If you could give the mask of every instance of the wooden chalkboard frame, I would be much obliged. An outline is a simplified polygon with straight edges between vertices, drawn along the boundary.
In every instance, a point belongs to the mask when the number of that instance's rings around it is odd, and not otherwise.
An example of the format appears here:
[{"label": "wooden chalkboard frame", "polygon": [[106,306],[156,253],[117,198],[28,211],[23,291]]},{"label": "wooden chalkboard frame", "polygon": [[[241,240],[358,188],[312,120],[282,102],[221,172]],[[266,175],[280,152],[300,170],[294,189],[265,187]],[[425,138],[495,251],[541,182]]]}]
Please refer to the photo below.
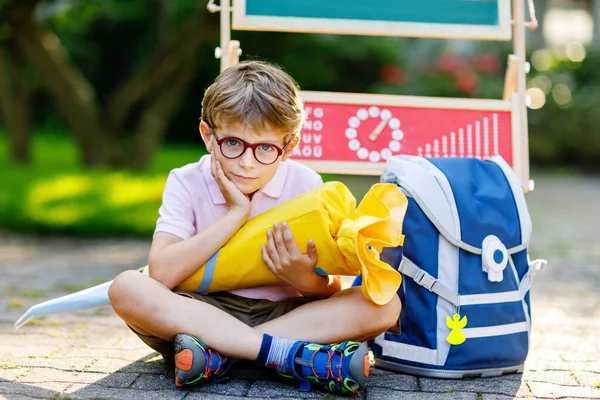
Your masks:
[{"label": "wooden chalkboard frame", "polygon": [[511,0],[498,0],[499,18],[499,25],[495,26],[483,25],[401,22],[380,21],[368,20],[289,17],[259,16],[246,14],[246,0],[233,0],[233,18],[232,29],[238,30],[277,31],[363,35],[390,36],[422,37],[429,38],[449,38],[499,40],[511,40],[512,36],[511,9]]}]

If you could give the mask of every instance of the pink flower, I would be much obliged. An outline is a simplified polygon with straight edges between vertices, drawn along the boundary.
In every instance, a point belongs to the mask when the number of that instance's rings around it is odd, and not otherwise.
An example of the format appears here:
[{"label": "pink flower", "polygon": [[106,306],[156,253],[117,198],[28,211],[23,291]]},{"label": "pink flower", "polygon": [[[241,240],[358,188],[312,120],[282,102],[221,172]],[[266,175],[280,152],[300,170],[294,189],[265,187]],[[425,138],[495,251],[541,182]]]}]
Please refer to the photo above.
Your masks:
[{"label": "pink flower", "polygon": [[499,58],[495,54],[489,53],[485,53],[475,58],[474,62],[476,70],[480,72],[492,75],[497,73],[501,69],[501,64]]},{"label": "pink flower", "polygon": [[399,66],[395,65],[386,65],[381,68],[380,75],[381,79],[385,82],[389,84],[400,84],[404,82],[405,76],[405,72],[403,68]]},{"label": "pink flower", "polygon": [[474,95],[478,87],[479,83],[477,76],[473,71],[464,69],[457,72],[455,76],[455,84],[457,89],[462,92],[470,96]]},{"label": "pink flower", "polygon": [[446,74],[453,74],[456,70],[465,65],[465,60],[460,57],[450,53],[444,53],[437,59],[435,64],[438,69],[442,72]]}]

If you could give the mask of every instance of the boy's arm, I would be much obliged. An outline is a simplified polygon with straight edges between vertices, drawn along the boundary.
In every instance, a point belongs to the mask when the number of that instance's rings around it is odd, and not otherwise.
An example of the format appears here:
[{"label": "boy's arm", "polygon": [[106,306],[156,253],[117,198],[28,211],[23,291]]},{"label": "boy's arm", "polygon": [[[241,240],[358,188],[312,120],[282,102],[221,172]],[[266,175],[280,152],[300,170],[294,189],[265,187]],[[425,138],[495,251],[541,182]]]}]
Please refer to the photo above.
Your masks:
[{"label": "boy's arm", "polygon": [[188,239],[184,239],[174,234],[158,231],[154,237],[149,257],[150,276],[171,289],[190,276],[201,266],[236,233],[247,220],[250,210],[250,199],[230,181],[226,177],[219,162],[211,154],[211,172],[217,183],[228,205],[228,212],[223,217],[201,232],[189,238],[193,216],[190,212],[186,212],[189,208],[190,197],[177,197],[177,186],[171,196],[177,198],[176,203],[172,208],[176,210],[171,218],[173,220],[171,225],[178,225],[173,232],[179,232],[183,235],[187,234]]},{"label": "boy's arm", "polygon": [[227,214],[206,229],[191,238],[184,240],[170,233],[158,232],[154,235],[149,257],[150,276],[171,290],[198,270],[198,267],[204,265],[212,255],[228,241],[247,220],[247,216],[245,212],[234,209],[227,212]]}]

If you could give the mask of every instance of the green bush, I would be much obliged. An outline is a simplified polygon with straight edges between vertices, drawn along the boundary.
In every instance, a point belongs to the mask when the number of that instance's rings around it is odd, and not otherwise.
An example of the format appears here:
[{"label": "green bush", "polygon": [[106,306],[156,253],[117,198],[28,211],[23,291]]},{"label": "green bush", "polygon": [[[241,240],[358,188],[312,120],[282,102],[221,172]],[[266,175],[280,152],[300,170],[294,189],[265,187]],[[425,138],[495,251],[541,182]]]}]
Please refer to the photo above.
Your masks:
[{"label": "green bush", "polygon": [[119,171],[84,170],[78,165],[76,148],[67,136],[37,136],[34,141],[34,161],[31,166],[16,166],[8,162],[6,137],[0,135],[0,218],[0,227],[23,232],[76,234],[82,236],[130,235],[149,236],[153,232],[162,198],[162,193],[168,172],[172,169],[197,160],[205,151],[202,146],[187,147],[169,146],[161,150],[149,171],[142,173]]}]

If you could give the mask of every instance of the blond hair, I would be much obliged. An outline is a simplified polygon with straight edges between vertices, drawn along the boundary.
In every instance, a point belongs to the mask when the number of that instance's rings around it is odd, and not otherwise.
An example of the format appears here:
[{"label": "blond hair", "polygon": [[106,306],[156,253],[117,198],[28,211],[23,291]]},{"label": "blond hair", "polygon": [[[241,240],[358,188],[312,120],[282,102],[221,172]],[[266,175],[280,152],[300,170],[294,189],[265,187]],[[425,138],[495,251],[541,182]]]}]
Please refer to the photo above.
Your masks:
[{"label": "blond hair", "polygon": [[232,66],[223,71],[206,91],[202,103],[202,119],[215,129],[230,124],[243,124],[258,132],[262,130],[269,129],[285,135],[286,141],[299,134],[305,117],[303,104],[298,92],[298,86],[291,76],[276,66],[260,61],[247,61]]}]

